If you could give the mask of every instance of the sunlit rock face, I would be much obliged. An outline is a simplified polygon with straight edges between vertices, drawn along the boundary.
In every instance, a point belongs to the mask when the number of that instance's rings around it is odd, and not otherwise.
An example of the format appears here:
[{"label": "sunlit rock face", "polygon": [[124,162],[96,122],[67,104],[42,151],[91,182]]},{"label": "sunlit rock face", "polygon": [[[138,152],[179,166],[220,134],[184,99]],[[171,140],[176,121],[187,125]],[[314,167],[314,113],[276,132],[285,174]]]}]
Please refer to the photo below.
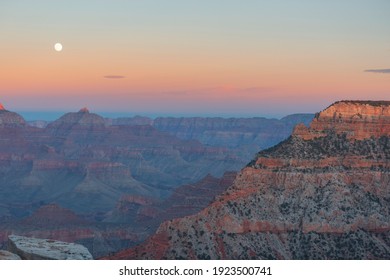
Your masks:
[{"label": "sunlit rock face", "polygon": [[296,134],[301,136],[308,140],[316,137],[328,131],[333,131],[338,134],[345,134],[348,139],[354,139],[358,140],[367,139],[372,137],[389,136],[390,134],[390,101],[341,101],[335,103],[316,115],[308,130],[296,131]]}]

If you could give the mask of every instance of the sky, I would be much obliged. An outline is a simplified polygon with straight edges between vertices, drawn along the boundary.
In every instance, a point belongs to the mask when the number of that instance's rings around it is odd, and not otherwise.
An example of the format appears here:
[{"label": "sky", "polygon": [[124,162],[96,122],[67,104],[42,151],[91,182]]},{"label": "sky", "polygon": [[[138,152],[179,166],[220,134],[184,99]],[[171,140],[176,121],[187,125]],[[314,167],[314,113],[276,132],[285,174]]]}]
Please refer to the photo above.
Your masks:
[{"label": "sky", "polygon": [[[8,109],[14,111],[75,111],[85,106],[96,112],[120,112],[132,114],[243,116],[283,116],[291,113],[320,111],[335,101],[345,99],[390,100],[390,1],[386,0],[206,0],[85,0],[81,1],[31,0],[0,0],[0,101]],[[64,46],[60,53],[53,48],[57,42]]]}]

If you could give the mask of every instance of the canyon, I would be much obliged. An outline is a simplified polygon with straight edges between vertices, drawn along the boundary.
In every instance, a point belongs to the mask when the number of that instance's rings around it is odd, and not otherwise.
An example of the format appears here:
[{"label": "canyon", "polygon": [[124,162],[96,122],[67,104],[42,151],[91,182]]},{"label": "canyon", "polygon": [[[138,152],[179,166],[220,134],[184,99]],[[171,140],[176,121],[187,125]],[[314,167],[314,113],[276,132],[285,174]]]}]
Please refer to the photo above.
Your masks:
[{"label": "canyon", "polygon": [[154,234],[141,244],[107,257],[113,259],[390,259],[390,101],[340,101],[333,104],[315,116],[309,126],[302,124],[296,126],[291,136],[277,145],[259,152],[250,163],[238,173],[232,185],[225,191],[216,197],[211,204],[196,214],[163,222]]},{"label": "canyon", "polygon": [[[262,146],[268,147],[288,137],[297,121],[307,120],[313,115],[295,115],[281,120],[254,118],[249,126],[243,127],[247,120],[213,118],[165,119],[161,120],[142,117],[119,119],[105,119],[83,107],[79,112],[69,113],[52,122],[27,122],[18,114],[0,106],[0,248],[5,248],[8,236],[12,234],[80,243],[86,246],[95,258],[111,254],[119,250],[139,244],[153,234],[163,221],[197,213],[213,201],[214,197],[226,190],[232,183],[237,171],[245,165]],[[212,135],[202,140],[204,134]]]}]

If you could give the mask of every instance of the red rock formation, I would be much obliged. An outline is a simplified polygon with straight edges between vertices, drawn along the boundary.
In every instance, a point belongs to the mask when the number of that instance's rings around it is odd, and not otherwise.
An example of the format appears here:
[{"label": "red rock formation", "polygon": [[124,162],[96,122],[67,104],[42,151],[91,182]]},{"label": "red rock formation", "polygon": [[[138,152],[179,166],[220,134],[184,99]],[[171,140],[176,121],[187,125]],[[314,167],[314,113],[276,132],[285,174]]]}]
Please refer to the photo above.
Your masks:
[{"label": "red rock formation", "polygon": [[305,130],[301,125],[295,129],[294,135],[299,136],[306,140],[309,140],[314,138],[324,136],[325,131],[332,130],[339,134],[345,133],[349,139],[361,140],[373,137],[377,138],[381,136],[390,136],[390,101],[384,101],[377,102],[367,101],[340,101],[327,108],[318,114],[316,116],[310,125],[310,129]]},{"label": "red rock formation", "polygon": [[211,205],[195,215],[172,220],[162,224],[154,235],[141,245],[118,253],[111,258],[116,259],[182,259],[319,259],[390,259],[390,137],[390,102],[347,101],[335,103],[318,115],[308,130],[299,125],[292,136],[273,148],[260,152],[255,160],[240,172],[232,187],[215,200]]}]

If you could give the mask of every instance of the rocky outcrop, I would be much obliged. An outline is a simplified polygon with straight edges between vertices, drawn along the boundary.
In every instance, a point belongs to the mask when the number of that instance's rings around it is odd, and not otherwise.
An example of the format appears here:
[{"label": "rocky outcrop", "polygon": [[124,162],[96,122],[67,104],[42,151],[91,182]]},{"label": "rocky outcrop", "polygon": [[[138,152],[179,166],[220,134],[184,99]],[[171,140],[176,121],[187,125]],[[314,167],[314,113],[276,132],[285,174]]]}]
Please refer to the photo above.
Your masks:
[{"label": "rocky outcrop", "polygon": [[390,135],[390,101],[341,101],[335,103],[316,115],[309,128],[305,131],[301,126],[299,131],[295,130],[295,135],[299,136],[300,134],[306,141],[323,135],[329,131],[333,131],[338,134],[346,134],[347,138],[350,139],[361,140],[373,137],[376,138]]},{"label": "rocky outcrop", "polygon": [[77,244],[73,243],[69,243],[53,240],[48,239],[44,239],[30,238],[21,236],[11,235],[9,238],[8,250],[18,255],[23,259],[28,260],[92,260],[92,256],[88,250],[84,246]]},{"label": "rocky outcrop", "polygon": [[[390,118],[390,102],[345,101],[336,103],[319,113],[308,129],[301,125],[296,128],[292,136],[274,147],[260,152],[253,161],[239,173],[233,185],[209,206],[195,215],[169,221],[162,224],[154,235],[144,244],[117,254],[111,258],[118,259],[297,259],[390,259],[390,253]],[[357,122],[354,116],[358,116]]]},{"label": "rocky outcrop", "polygon": [[114,223],[110,224],[104,223],[89,223],[86,225],[68,223],[64,222],[61,226],[59,221],[56,226],[48,224],[44,226],[40,225],[36,226],[31,224],[14,224],[12,230],[6,229],[5,230],[3,225],[0,226],[0,240],[2,248],[7,249],[8,240],[8,236],[13,234],[17,235],[42,239],[59,240],[64,242],[81,244],[87,248],[94,258],[98,258],[134,245],[138,244],[150,236],[151,233],[146,233],[144,228],[140,229],[134,227],[130,224],[120,224]]}]

